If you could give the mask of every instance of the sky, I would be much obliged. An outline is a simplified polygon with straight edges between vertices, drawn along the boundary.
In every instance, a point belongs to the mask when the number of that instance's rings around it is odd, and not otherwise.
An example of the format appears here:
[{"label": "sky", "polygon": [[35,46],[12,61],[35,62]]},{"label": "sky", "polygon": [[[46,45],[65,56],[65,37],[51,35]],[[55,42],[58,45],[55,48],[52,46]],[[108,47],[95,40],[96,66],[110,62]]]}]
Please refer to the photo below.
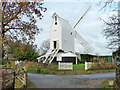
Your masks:
[{"label": "sky", "polygon": [[[108,49],[107,46],[107,42],[106,38],[102,35],[102,31],[104,27],[105,26],[103,21],[100,20],[100,18],[105,19],[103,20],[108,21],[108,17],[114,15],[112,14],[117,14],[117,12],[113,11],[110,10],[110,7],[105,7],[107,8],[101,11],[100,10],[103,5],[104,4],[98,5],[97,4],[98,2],[94,0],[92,0],[90,3],[89,0],[54,0],[45,0],[43,6],[47,8],[47,11],[44,13],[43,14],[44,17],[40,20],[35,16],[36,18],[38,27],[43,29],[40,34],[36,35],[35,45],[36,43],[39,49],[39,46],[40,48],[42,42],[48,39],[50,39],[50,27],[52,23],[52,16],[55,12],[56,13],[62,18],[65,19],[71,23],[72,26],[84,13],[90,5],[92,5],[91,9],[88,12],[80,22],[75,29],[89,44],[93,50],[92,54],[97,55],[112,55],[112,50]],[[82,45],[81,46],[77,40],[75,40],[75,51],[80,53],[84,53],[85,49]],[[113,4],[111,8],[114,9],[114,7],[117,7],[117,3]]]}]

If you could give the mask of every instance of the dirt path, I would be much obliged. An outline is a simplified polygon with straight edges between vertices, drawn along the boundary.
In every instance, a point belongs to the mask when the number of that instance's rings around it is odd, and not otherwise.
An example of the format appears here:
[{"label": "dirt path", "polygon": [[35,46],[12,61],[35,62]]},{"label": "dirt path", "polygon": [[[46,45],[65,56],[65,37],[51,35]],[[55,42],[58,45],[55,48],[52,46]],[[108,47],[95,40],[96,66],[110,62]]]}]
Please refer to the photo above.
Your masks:
[{"label": "dirt path", "polygon": [[[109,79],[110,78],[114,77],[116,75],[113,73],[106,73],[102,74],[96,74],[80,75],[52,75],[36,74],[28,74],[28,78],[35,84],[37,88],[101,88],[102,83]],[[90,77],[92,78],[89,78]]]}]

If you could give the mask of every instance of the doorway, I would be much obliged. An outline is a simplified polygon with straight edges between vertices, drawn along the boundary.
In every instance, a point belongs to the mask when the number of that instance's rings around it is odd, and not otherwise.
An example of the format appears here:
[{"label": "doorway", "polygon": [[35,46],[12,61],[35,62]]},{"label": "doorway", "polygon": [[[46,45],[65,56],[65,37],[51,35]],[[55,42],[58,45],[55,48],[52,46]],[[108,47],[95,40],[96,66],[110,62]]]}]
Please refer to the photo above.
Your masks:
[{"label": "doorway", "polygon": [[54,45],[53,43],[54,47],[54,49],[55,49],[57,45],[57,41],[53,41]]}]

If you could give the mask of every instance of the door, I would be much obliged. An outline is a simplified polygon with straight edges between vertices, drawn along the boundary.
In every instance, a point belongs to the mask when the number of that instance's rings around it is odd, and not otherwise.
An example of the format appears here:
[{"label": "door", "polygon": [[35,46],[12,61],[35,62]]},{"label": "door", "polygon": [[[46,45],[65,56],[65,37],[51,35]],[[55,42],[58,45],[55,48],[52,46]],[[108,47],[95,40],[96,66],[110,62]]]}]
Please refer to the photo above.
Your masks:
[{"label": "door", "polygon": [[54,49],[55,49],[57,45],[57,41],[53,41]]}]

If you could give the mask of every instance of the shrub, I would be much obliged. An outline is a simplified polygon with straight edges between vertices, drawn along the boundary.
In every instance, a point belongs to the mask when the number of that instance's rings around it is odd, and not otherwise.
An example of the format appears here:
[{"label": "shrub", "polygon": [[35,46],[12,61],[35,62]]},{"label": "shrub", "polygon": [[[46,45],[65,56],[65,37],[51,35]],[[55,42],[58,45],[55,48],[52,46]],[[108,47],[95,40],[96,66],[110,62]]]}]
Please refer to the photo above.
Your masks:
[{"label": "shrub", "polygon": [[90,69],[91,70],[102,70],[111,69],[115,69],[115,65],[111,63],[96,63],[92,65]]}]

